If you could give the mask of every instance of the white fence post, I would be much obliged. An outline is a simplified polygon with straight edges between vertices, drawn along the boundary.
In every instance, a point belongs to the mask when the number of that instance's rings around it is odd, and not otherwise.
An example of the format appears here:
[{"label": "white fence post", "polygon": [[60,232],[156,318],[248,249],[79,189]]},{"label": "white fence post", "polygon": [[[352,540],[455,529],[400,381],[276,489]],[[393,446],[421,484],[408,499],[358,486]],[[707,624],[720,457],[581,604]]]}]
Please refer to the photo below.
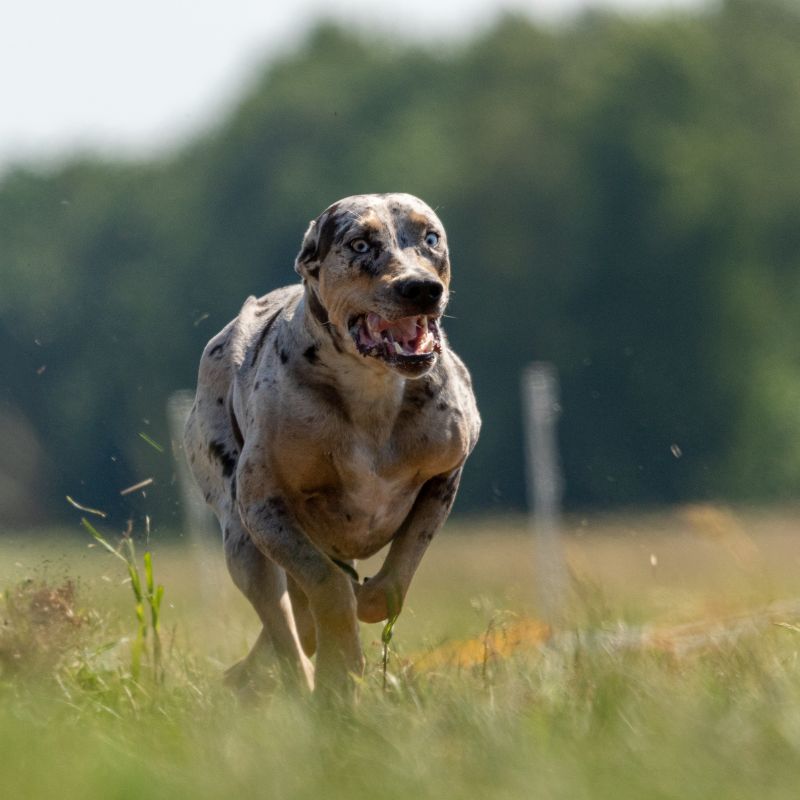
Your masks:
[{"label": "white fence post", "polygon": [[522,375],[522,392],[524,425],[526,437],[527,490],[531,526],[535,545],[535,573],[538,608],[545,621],[551,624],[558,622],[563,612],[566,599],[567,573],[560,527],[561,501],[563,486],[558,457],[556,426],[560,412],[557,370],[553,365],[545,362],[534,362],[525,368]]}]

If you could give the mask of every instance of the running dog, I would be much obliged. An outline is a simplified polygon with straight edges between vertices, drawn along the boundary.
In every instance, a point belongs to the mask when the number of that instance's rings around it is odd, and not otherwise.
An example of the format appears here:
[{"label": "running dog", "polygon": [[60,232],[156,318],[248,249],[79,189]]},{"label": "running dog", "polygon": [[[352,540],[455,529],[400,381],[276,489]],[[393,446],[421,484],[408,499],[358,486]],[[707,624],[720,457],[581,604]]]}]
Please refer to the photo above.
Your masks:
[{"label": "running dog", "polygon": [[[448,299],[450,264],[443,223],[424,202],[408,194],[354,195],[332,204],[308,227],[294,265],[303,282],[246,300],[238,316],[207,344],[200,363],[197,393],[185,430],[185,448],[194,476],[219,521],[230,575],[259,615],[264,627],[250,654],[227,672],[230,681],[240,685],[254,679],[254,669],[273,651],[287,679],[330,694],[349,695],[364,667],[357,620],[373,623],[395,616],[401,609],[410,581],[427,547],[450,513],[465,461],[478,439],[480,421],[467,369],[447,344],[441,321]],[[360,584],[352,562],[371,556],[388,544],[388,554],[377,575]],[[316,652],[316,675],[310,659]]]}]

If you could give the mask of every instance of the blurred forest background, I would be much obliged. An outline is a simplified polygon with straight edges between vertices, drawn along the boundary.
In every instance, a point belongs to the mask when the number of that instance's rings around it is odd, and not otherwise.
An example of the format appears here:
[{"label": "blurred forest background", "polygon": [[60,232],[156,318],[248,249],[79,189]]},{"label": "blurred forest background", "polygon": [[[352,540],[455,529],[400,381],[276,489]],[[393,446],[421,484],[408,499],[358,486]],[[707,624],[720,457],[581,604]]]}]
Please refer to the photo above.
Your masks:
[{"label": "blurred forest background", "polygon": [[[504,17],[475,39],[436,50],[322,24],[294,53],[267,67],[227,118],[173,153],[145,162],[81,159],[47,169],[23,164],[0,178],[0,519],[5,526],[52,522],[69,511],[63,496],[122,514],[149,513],[160,526],[178,524],[179,509],[164,406],[172,391],[192,387],[204,342],[236,314],[244,298],[295,281],[292,263],[308,221],[336,198],[358,192],[408,191],[437,208],[450,234],[455,290],[446,331],[471,369],[485,424],[457,505],[461,512],[516,510],[525,506],[524,460],[519,387],[520,368],[532,360],[553,361],[562,380],[561,450],[568,508],[662,504],[704,498],[770,502],[796,496],[800,469],[800,5],[775,0],[730,0],[705,10],[635,19],[593,11],[559,27],[539,27],[522,17]],[[119,489],[152,475],[147,498],[120,498]],[[141,433],[165,447],[160,453]]]}]

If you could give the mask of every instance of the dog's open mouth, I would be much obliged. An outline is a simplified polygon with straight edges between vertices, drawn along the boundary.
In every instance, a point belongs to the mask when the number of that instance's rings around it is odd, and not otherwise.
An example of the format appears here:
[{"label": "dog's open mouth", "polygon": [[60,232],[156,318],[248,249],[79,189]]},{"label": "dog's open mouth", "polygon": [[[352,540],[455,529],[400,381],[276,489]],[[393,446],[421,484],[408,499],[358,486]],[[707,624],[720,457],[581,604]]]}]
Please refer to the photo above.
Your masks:
[{"label": "dog's open mouth", "polygon": [[411,316],[389,321],[372,312],[353,319],[350,325],[350,332],[358,350],[362,355],[380,358],[391,364],[403,364],[432,362],[436,355],[441,349],[441,342],[438,318],[427,316]]}]

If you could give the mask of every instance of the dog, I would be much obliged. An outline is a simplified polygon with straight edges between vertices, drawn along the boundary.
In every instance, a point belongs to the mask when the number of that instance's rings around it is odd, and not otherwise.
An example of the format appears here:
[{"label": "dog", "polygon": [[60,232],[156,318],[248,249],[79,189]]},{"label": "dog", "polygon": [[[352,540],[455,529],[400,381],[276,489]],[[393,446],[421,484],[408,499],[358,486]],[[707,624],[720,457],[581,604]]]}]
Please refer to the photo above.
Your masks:
[{"label": "dog", "polygon": [[[238,316],[207,344],[200,363],[196,397],[186,424],[185,447],[192,472],[221,526],[228,572],[260,617],[263,628],[249,655],[226,673],[230,683],[247,686],[268,653],[275,653],[286,681],[329,695],[351,696],[364,666],[357,620],[373,623],[397,616],[423,553],[450,513],[465,461],[478,440],[480,420],[467,368],[449,347],[441,323],[449,295],[450,265],[445,229],[433,209],[411,194],[352,195],[335,203],[309,224],[294,266],[303,282],[246,300]],[[377,575],[360,584],[353,565],[389,544],[388,554]]]}]

